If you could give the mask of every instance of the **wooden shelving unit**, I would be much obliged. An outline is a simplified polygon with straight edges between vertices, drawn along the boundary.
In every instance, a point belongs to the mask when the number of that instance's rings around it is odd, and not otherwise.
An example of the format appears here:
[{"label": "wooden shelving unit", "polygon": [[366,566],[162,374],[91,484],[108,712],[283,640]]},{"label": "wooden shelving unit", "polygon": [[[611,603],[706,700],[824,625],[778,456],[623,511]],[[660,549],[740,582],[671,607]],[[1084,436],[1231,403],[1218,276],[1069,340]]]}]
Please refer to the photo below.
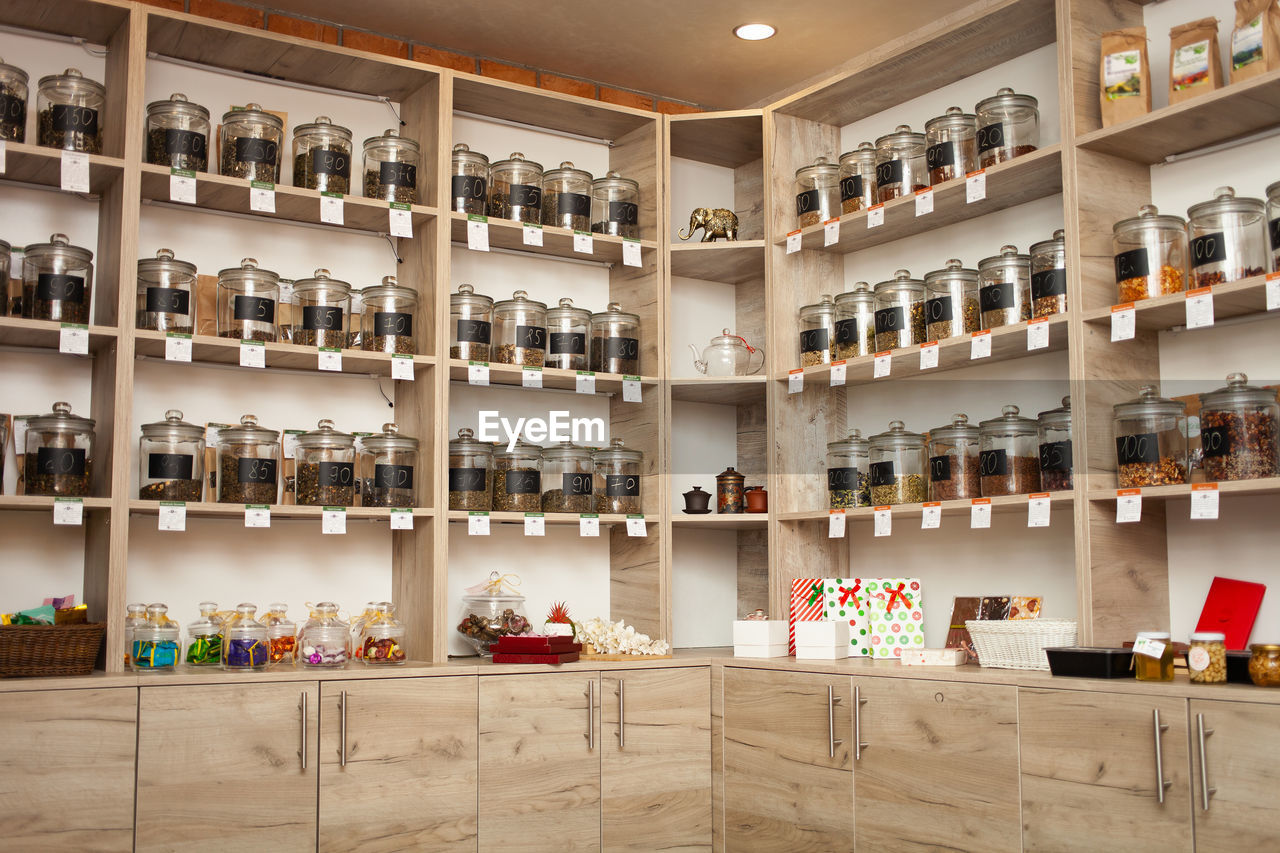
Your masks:
[{"label": "wooden shelving unit", "polygon": [[[277,342],[264,344],[267,368],[318,371],[319,354],[317,348]],[[239,365],[241,341],[196,334],[192,339],[192,362],[199,363]],[[392,376],[392,354],[350,349],[341,349],[342,373],[356,373],[380,376]],[[161,331],[135,330],[135,352],[138,357],[164,360],[167,335]],[[435,355],[417,355],[412,357],[415,372],[435,363]]]}]

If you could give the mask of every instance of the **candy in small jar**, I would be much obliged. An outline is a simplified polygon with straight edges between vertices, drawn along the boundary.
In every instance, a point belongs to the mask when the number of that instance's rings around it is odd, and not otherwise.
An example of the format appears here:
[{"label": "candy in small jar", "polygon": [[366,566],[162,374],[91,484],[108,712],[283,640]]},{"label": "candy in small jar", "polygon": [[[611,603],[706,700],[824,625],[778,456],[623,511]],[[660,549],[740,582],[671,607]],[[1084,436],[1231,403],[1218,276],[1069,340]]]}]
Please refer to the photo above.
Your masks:
[{"label": "candy in small jar", "polygon": [[256,619],[256,606],[250,603],[242,603],[237,606],[236,611],[227,621],[223,627],[223,650],[222,667],[227,670],[250,671],[257,671],[265,669],[270,661],[270,643],[266,626]]},{"label": "candy in small jar", "polygon": [[170,671],[175,668],[180,652],[179,647],[180,627],[178,623],[167,616],[168,607],[163,604],[152,604],[147,606],[147,616],[146,621],[136,626],[133,631],[131,655],[134,669],[141,671]]},{"label": "candy in small jar", "polygon": [[359,655],[366,665],[397,665],[405,663],[407,659],[404,644],[406,631],[404,625],[395,617],[393,603],[384,601],[376,604],[373,611],[362,624]]},{"label": "candy in small jar", "polygon": [[188,644],[185,657],[186,664],[194,666],[218,666],[221,662],[223,635],[224,614],[219,614],[217,604],[211,601],[204,601],[199,604],[200,618],[188,625]]},{"label": "candy in small jar", "polygon": [[134,632],[136,628],[147,623],[147,605],[139,603],[127,604],[124,625],[124,636],[126,648],[124,658],[124,665],[126,670],[133,669],[132,653]]},{"label": "candy in small jar", "polygon": [[525,607],[525,597],[517,590],[521,580],[515,575],[501,575],[496,571],[490,573],[488,580],[465,589],[457,629],[462,638],[481,656],[491,656],[490,646],[504,636],[530,634],[532,630]]},{"label": "candy in small jar", "polygon": [[282,663],[291,665],[296,662],[297,642],[295,623],[287,618],[287,605],[283,603],[273,603],[268,606],[268,611],[261,620],[267,629],[270,664]]},{"label": "candy in small jar", "polygon": [[299,632],[300,661],[305,668],[344,668],[350,657],[350,626],[339,617],[337,604],[330,602],[321,602],[312,609],[311,616]]},{"label": "candy in small jar", "polygon": [[354,658],[359,660],[362,656],[361,638],[364,625],[373,614],[381,602],[369,601],[362,613],[352,620],[350,624],[350,646]]},{"label": "candy in small jar", "polygon": [[1189,638],[1189,649],[1187,655],[1189,679],[1192,683],[1211,684],[1227,683],[1225,634],[1218,632],[1193,632]]},{"label": "candy in small jar", "polygon": [[1280,645],[1274,644],[1252,644],[1250,648],[1251,656],[1248,666],[1248,670],[1251,681],[1257,686],[1270,687],[1280,687]]}]

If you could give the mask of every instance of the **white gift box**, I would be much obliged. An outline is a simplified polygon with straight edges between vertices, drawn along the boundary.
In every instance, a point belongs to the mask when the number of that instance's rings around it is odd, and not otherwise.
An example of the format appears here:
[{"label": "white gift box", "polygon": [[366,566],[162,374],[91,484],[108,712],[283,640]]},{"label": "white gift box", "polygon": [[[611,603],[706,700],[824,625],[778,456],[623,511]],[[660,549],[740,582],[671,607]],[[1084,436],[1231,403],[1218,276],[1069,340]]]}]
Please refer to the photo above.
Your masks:
[{"label": "white gift box", "polygon": [[733,623],[733,643],[735,647],[742,646],[762,647],[779,645],[788,646],[788,622],[784,620],[738,620]]},{"label": "white gift box", "polygon": [[847,649],[843,646],[804,646],[797,644],[797,648],[795,658],[800,659],[841,660],[849,658]]},{"label": "white gift box", "polygon": [[964,665],[966,661],[966,655],[963,649],[953,648],[934,648],[932,649],[903,649],[900,658],[901,664],[905,666],[957,666]]},{"label": "white gift box", "polygon": [[831,648],[838,649],[842,656],[849,656],[850,630],[848,619],[838,621],[805,621],[796,623],[796,635],[797,657],[802,646],[811,649],[818,648]]},{"label": "white gift box", "polygon": [[734,657],[759,658],[768,658],[787,657],[789,653],[784,629],[783,643],[767,645],[734,644]]}]

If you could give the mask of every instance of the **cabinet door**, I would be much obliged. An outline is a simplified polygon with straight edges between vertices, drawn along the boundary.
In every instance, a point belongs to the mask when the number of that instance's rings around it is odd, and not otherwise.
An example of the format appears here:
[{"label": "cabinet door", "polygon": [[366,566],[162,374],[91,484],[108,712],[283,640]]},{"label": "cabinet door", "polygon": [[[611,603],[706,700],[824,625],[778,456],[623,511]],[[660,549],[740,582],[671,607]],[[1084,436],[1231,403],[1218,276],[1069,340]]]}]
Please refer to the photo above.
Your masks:
[{"label": "cabinet door", "polygon": [[602,846],[605,851],[710,851],[711,842],[710,674],[707,668],[663,669],[602,673]]},{"label": "cabinet door", "polygon": [[850,677],[731,668],[724,668],[723,770],[726,850],[775,851],[784,852],[853,850],[852,724],[851,719],[852,690]]},{"label": "cabinet door", "polygon": [[600,772],[599,675],[593,671],[519,675],[483,676],[479,678],[479,849],[484,850],[516,850],[531,853],[598,850],[600,843]]},{"label": "cabinet door", "polygon": [[[1019,704],[1024,850],[1188,851],[1192,849],[1186,700],[1172,698],[1041,689],[1019,689]],[[1165,783],[1162,803],[1157,782],[1158,767]],[[1155,714],[1167,729],[1157,733]]]},{"label": "cabinet door", "polygon": [[[1280,828],[1275,817],[1275,792],[1280,779],[1280,740],[1274,735],[1280,728],[1280,706],[1220,701],[1192,700],[1190,704],[1190,734],[1196,759],[1193,763],[1193,803],[1196,849],[1200,851],[1280,850]],[[1204,782],[1207,778],[1210,793],[1207,804],[1204,797]]]},{"label": "cabinet door", "polygon": [[856,712],[854,734],[865,745],[855,757],[854,790],[857,851],[955,850],[1017,853],[1021,848],[1017,718],[1017,692],[1013,687],[888,678],[854,679],[855,702],[863,702]]},{"label": "cabinet door", "polygon": [[477,678],[470,676],[453,676],[329,682],[321,684],[321,709],[319,813],[319,850],[336,853],[413,850],[420,851],[476,850],[477,742]]},{"label": "cabinet door", "polygon": [[231,849],[316,850],[318,690],[316,682],[296,682],[141,688],[139,712],[136,851],[207,851],[221,853]]},{"label": "cabinet door", "polygon": [[137,711],[137,691],[133,688],[0,693],[0,754],[6,771],[0,773],[0,846],[12,850],[67,851],[131,851],[133,847],[133,804]]}]

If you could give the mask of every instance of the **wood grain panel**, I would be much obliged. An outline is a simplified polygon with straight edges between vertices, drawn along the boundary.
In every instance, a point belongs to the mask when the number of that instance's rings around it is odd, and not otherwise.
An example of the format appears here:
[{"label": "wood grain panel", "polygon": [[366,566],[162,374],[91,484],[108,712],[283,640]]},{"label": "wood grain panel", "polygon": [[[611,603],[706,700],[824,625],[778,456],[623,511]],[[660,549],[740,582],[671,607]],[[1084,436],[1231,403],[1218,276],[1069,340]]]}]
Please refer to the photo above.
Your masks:
[{"label": "wood grain panel", "polygon": [[640,237],[645,240],[657,240],[661,234],[659,212],[666,208],[663,201],[664,190],[660,166],[660,122],[654,121],[642,125],[618,138],[609,150],[609,167],[624,177],[637,181],[640,190],[639,207]]},{"label": "wood grain panel", "polygon": [[[1199,851],[1280,850],[1280,829],[1274,819],[1274,798],[1267,792],[1275,790],[1280,759],[1280,745],[1274,737],[1260,737],[1260,733],[1276,731],[1280,723],[1280,709],[1256,704],[1193,699],[1189,702],[1192,749],[1193,805],[1196,845]],[[1203,797],[1203,780],[1206,776],[1211,793],[1206,809]],[[1200,748],[1199,728],[1205,730],[1204,749]]]},{"label": "wood grain panel", "polygon": [[1063,100],[1072,122],[1063,124],[1064,138],[1069,139],[1101,127],[1100,87],[1099,79],[1101,44],[1101,33],[1143,24],[1143,11],[1137,4],[1118,0],[1059,0],[1058,5],[1060,65],[1071,75],[1065,86],[1070,100]]},{"label": "wood grain panel", "polygon": [[757,110],[702,113],[670,118],[671,156],[734,169],[762,157],[762,127],[761,112]]}]

